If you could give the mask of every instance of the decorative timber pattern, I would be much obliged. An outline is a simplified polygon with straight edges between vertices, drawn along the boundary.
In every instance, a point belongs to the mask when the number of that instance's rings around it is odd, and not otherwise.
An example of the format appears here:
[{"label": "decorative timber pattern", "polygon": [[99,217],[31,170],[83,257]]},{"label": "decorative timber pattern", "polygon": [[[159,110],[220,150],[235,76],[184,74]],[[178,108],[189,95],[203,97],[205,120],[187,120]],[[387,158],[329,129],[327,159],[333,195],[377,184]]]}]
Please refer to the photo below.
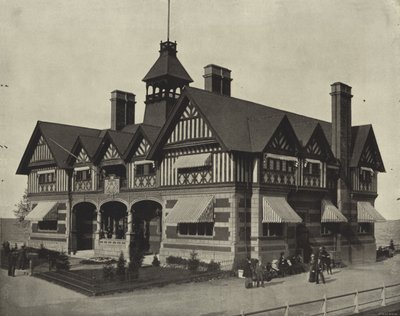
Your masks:
[{"label": "decorative timber pattern", "polygon": [[135,156],[142,156],[146,155],[150,147],[150,145],[145,138],[143,138],[138,148],[135,153]]},{"label": "decorative timber pattern", "polygon": [[294,173],[283,172],[275,171],[265,171],[263,175],[263,181],[265,184],[284,185],[296,185],[296,177]]},{"label": "decorative timber pattern", "polygon": [[360,164],[366,165],[369,166],[378,166],[380,163],[378,159],[377,160],[378,155],[375,148],[373,148],[370,144],[366,144],[366,145],[362,153],[360,160]]},{"label": "decorative timber pattern", "polygon": [[82,148],[80,152],[76,161],[77,164],[84,164],[90,162],[90,160],[85,150]]},{"label": "decorative timber pattern", "polygon": [[317,156],[321,156],[323,153],[323,152],[319,144],[317,139],[314,136],[309,143],[306,148],[306,152],[311,155]]},{"label": "decorative timber pattern", "polygon": [[[183,185],[218,183],[231,182],[235,181],[235,162],[233,156],[233,154],[220,152],[221,148],[218,146],[207,146],[189,147],[177,149],[172,152],[167,152],[166,156],[162,162],[160,168],[162,186]],[[186,155],[204,153],[208,152],[212,153],[212,165],[199,168],[179,169],[174,168],[175,161],[179,156]],[[245,173],[243,169],[239,169],[239,175],[244,178]],[[245,167],[245,163],[239,163],[239,167]]]},{"label": "decorative timber pattern", "polygon": [[270,142],[268,146],[269,149],[272,149],[281,151],[285,151],[290,152],[294,150],[294,149],[290,142],[285,134],[281,128],[274,136],[274,137]]},{"label": "decorative timber pattern", "polygon": [[189,103],[189,104],[183,113],[181,117],[167,142],[167,144],[180,142],[193,139],[197,139],[212,138],[213,135],[210,129],[193,105]]},{"label": "decorative timber pattern", "polygon": [[151,188],[156,186],[156,175],[148,175],[144,176],[135,176],[134,180],[134,184],[135,188]]},{"label": "decorative timber pattern", "polygon": [[52,161],[54,160],[50,150],[43,137],[44,136],[41,136],[36,147],[34,152],[30,161],[31,163],[33,162],[48,161]]},{"label": "decorative timber pattern", "polygon": [[120,157],[115,147],[111,144],[110,144],[105,154],[104,155],[103,160],[107,160],[120,159]]},{"label": "decorative timber pattern", "polygon": [[[54,192],[63,192],[67,191],[68,187],[68,177],[64,169],[44,168],[36,169],[31,172],[28,176],[28,193]],[[43,179],[46,181],[41,181]]]}]

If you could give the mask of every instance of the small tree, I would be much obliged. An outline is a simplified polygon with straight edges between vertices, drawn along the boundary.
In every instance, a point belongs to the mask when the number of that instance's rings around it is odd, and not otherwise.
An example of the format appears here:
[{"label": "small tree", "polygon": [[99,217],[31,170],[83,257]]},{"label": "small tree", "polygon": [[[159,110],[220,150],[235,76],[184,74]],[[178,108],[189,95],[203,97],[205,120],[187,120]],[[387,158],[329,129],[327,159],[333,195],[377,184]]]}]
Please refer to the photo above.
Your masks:
[{"label": "small tree", "polygon": [[27,189],[25,189],[24,193],[20,201],[16,204],[15,205],[16,209],[14,209],[14,215],[16,216],[18,223],[26,225],[28,223],[23,221],[25,218],[31,210],[31,205],[28,195]]},{"label": "small tree", "polygon": [[190,259],[188,261],[188,269],[192,272],[196,272],[198,269],[200,262],[200,261],[197,257],[198,254],[193,250],[190,254]]},{"label": "small tree", "polygon": [[124,255],[122,251],[121,251],[120,255],[118,259],[116,273],[120,278],[120,280],[123,280],[125,276],[125,266],[126,260],[124,259]]}]

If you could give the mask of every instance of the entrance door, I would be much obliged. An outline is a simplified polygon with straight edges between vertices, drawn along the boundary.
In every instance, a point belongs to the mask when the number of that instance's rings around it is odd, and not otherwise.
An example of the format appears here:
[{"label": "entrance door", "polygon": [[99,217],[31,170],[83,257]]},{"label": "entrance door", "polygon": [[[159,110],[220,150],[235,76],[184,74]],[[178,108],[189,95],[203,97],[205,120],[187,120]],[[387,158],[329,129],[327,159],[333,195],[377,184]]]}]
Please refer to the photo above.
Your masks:
[{"label": "entrance door", "polygon": [[75,207],[76,215],[76,226],[77,246],[77,250],[87,250],[94,249],[94,237],[96,221],[95,206],[89,203],[80,203]]},{"label": "entrance door", "polygon": [[310,259],[310,256],[312,252],[312,249],[309,242],[309,232],[305,224],[298,224],[296,230],[296,243],[297,249],[301,250],[303,253],[302,252],[304,262],[308,263]]}]

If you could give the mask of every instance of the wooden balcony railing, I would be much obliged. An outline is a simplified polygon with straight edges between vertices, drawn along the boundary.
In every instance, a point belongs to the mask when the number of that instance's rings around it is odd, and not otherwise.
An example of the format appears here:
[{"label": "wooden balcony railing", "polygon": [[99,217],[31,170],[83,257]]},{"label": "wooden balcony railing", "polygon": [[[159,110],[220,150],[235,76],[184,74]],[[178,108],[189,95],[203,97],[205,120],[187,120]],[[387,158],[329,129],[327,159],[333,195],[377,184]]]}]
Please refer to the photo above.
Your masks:
[{"label": "wooden balcony railing", "polygon": [[282,172],[276,171],[271,171],[265,170],[262,179],[263,183],[267,184],[282,185],[296,185],[296,178],[295,173]]},{"label": "wooden balcony railing", "polygon": [[84,180],[80,181],[75,181],[74,184],[74,191],[79,191],[77,192],[86,191],[92,191],[92,181],[90,180]]},{"label": "wooden balcony railing", "polygon": [[146,175],[142,176],[135,176],[134,183],[134,187],[137,188],[151,188],[156,187],[157,183],[156,179],[156,175]]}]

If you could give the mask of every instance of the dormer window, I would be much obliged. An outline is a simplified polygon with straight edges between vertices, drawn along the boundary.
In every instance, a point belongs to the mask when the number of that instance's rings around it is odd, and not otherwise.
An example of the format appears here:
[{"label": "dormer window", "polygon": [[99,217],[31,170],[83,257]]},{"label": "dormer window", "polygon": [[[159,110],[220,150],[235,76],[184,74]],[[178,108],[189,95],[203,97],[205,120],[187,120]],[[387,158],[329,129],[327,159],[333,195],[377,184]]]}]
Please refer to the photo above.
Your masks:
[{"label": "dormer window", "polygon": [[142,164],[136,165],[136,176],[145,176],[154,175],[155,173],[155,168],[153,164],[154,163],[145,163],[147,164]]},{"label": "dormer window", "polygon": [[306,159],[304,163],[304,168],[303,168],[305,176],[306,175],[319,176],[321,172],[321,166],[320,162],[311,161],[307,159]]},{"label": "dormer window", "polygon": [[39,180],[39,184],[45,184],[54,183],[56,182],[55,173],[54,171],[49,171],[45,172],[42,172],[38,173]]},{"label": "dormer window", "polygon": [[75,178],[76,181],[84,181],[91,180],[91,170],[89,169],[85,169],[87,170],[82,170],[76,171]]}]

